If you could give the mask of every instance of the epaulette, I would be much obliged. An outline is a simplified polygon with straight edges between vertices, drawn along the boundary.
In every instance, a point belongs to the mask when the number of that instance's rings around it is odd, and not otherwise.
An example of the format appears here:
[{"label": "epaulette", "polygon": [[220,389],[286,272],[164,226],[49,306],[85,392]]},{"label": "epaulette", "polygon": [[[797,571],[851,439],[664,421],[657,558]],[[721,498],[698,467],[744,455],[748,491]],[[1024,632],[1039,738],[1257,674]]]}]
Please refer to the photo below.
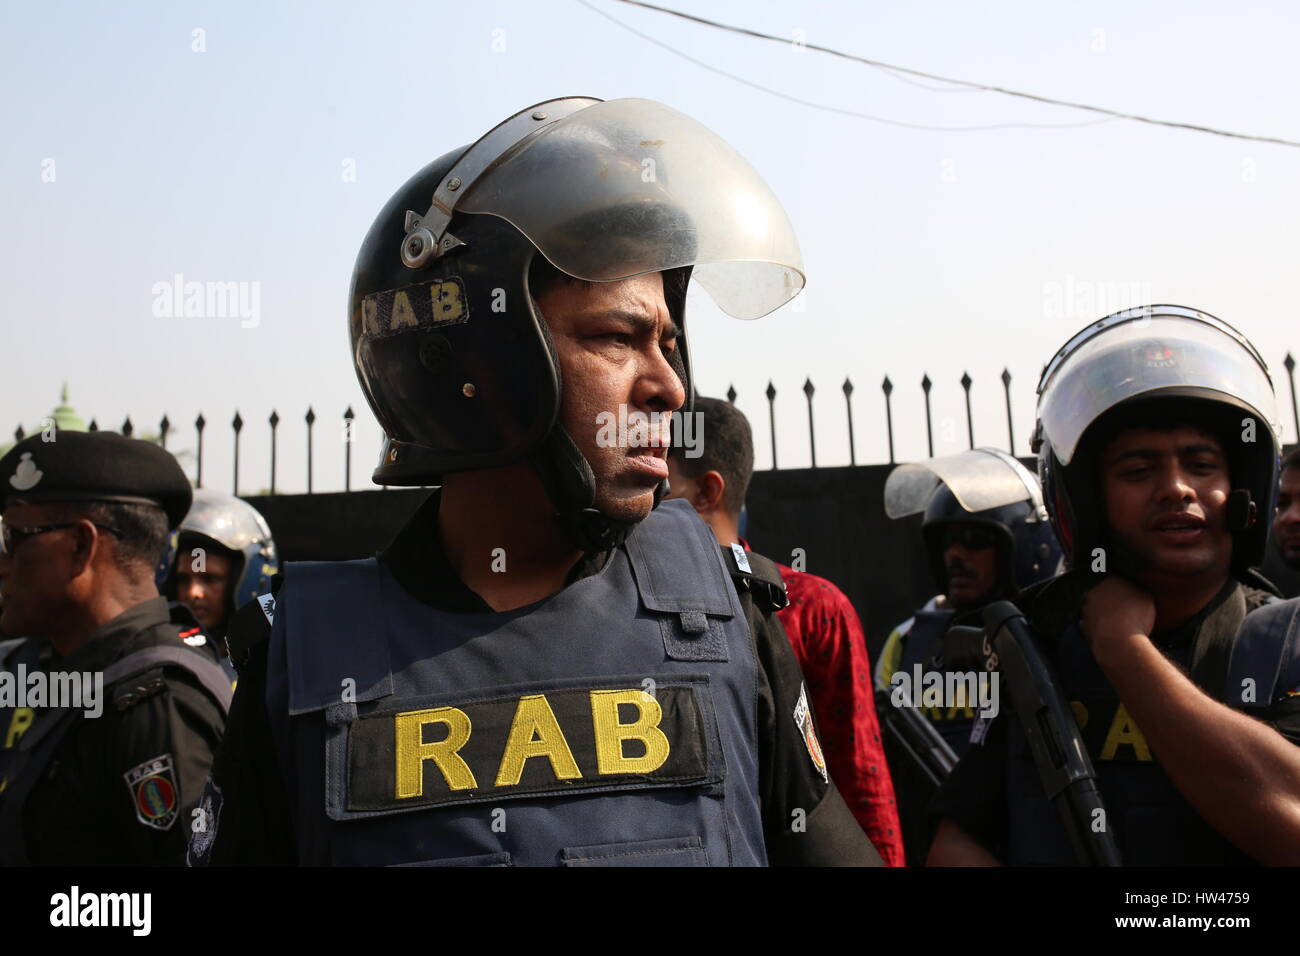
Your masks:
[{"label": "epaulette", "polygon": [[766,612],[781,610],[789,605],[786,589],[778,567],[774,562],[752,551],[746,551],[738,545],[721,547],[724,561],[738,592],[751,594],[759,607]]},{"label": "epaulette", "polygon": [[238,670],[242,671],[254,650],[270,638],[274,612],[274,600],[283,582],[283,573],[278,573],[272,577],[270,595],[263,595],[240,606],[234,613],[227,631],[226,639],[231,661]]},{"label": "epaulette", "polygon": [[125,711],[138,703],[162,692],[167,686],[162,667],[157,667],[123,681],[113,688],[113,706],[118,712]]}]

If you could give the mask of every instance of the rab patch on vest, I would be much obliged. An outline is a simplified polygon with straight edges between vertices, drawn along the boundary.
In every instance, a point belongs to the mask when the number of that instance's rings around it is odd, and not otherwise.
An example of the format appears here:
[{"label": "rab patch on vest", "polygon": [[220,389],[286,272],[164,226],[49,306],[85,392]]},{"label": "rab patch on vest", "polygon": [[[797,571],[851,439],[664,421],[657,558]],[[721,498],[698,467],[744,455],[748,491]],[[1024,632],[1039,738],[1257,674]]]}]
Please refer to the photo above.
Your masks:
[{"label": "rab patch on vest", "polygon": [[801,684],[800,695],[794,713],[794,720],[804,741],[810,757],[815,767],[820,774],[824,782],[828,782],[828,772],[824,756],[818,739],[815,732],[810,708],[807,700],[806,685]]},{"label": "rab patch on vest", "polygon": [[708,779],[708,743],[700,706],[692,687],[660,685],[653,696],[638,688],[559,690],[438,707],[367,714],[354,721],[349,732],[346,808],[350,811],[380,811],[545,795],[569,795],[591,790],[636,789],[699,784]]},{"label": "rab patch on vest", "polygon": [[140,764],[123,775],[127,786],[130,791],[138,820],[147,826],[164,831],[168,830],[176,821],[179,809],[179,788],[177,783],[171,754],[165,754]]},{"label": "rab patch on vest", "polygon": [[362,335],[368,337],[382,337],[415,329],[468,323],[469,315],[468,300],[462,280],[457,275],[416,284],[402,289],[372,293],[362,300]]}]

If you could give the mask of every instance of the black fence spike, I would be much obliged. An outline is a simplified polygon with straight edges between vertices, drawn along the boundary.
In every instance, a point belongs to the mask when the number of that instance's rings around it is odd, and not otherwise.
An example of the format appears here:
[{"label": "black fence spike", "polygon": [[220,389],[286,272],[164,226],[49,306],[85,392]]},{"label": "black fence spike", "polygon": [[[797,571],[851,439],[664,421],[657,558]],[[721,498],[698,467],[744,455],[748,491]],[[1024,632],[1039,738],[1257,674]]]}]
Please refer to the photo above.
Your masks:
[{"label": "black fence spike", "polygon": [[769,403],[769,421],[772,456],[772,469],[777,470],[777,450],[774,413],[774,402],[776,394],[776,390],[770,379],[765,393]]},{"label": "black fence spike", "polygon": [[960,381],[965,393],[965,398],[968,426],[968,439],[970,448],[974,449],[973,428],[973,422],[970,398],[970,392],[972,380],[968,373],[964,371]]},{"label": "black fence spike", "polygon": [[20,424],[15,430],[14,434],[15,438],[15,442],[21,442],[25,437],[25,432],[22,426]]},{"label": "black fence spike", "polygon": [[345,422],[345,491],[350,493],[351,460],[352,437],[352,427],[355,416],[350,404],[342,415]]},{"label": "black fence spike", "polygon": [[886,408],[887,428],[887,433],[889,457],[889,463],[894,464],[895,458],[892,425],[892,420],[891,397],[893,389],[893,385],[887,374],[882,383],[882,390],[884,394]]},{"label": "black fence spike", "polygon": [[930,394],[932,386],[932,382],[927,373],[923,373],[921,385],[924,395],[924,404],[925,408],[928,457],[933,458],[934,456],[931,407]]},{"label": "black fence spike", "polygon": [[1001,376],[1004,387],[1008,434],[1008,453],[1015,456],[1015,448],[1010,385],[1012,377],[1008,369],[1005,366]]},{"label": "black fence spike", "polygon": [[307,494],[313,494],[313,442],[312,438],[313,432],[313,426],[317,416],[309,405],[305,418],[307,429]]},{"label": "black fence spike", "polygon": [[166,447],[167,437],[171,427],[171,424],[168,417],[165,412],[159,424],[160,444],[165,451]]},{"label": "black fence spike", "polygon": [[1294,373],[1296,362],[1289,351],[1283,363],[1288,373],[1290,385],[1293,416],[1293,424],[1295,429],[1297,442],[1300,442],[1300,408],[1298,408]]},{"label": "black fence spike", "polygon": [[134,428],[129,416],[124,421],[121,430],[121,434],[125,437],[129,438],[132,437]]},{"label": "black fence spike", "polygon": [[97,422],[93,417],[88,427],[88,432],[97,432],[99,429]]},{"label": "black fence spike", "polygon": [[845,395],[848,430],[850,453],[850,465],[856,465],[854,431],[851,398],[854,387],[847,376],[842,386],[842,390]]},{"label": "black fence spike", "polygon": [[734,387],[734,383],[729,386],[726,395],[729,403],[734,404],[737,393]]},{"label": "black fence spike", "polygon": [[810,378],[806,378],[803,388],[807,403],[808,415],[811,467],[816,468],[813,410],[812,403],[815,387],[811,382]]},{"label": "black fence spike", "polygon": [[203,457],[203,435],[206,424],[204,417],[200,412],[195,421],[195,425],[197,433],[197,463],[196,488],[202,488]]},{"label": "black fence spike", "polygon": [[270,496],[276,495],[276,463],[277,427],[280,420],[277,412],[273,409],[268,421],[271,428],[271,451],[270,474]]},{"label": "black fence spike", "polygon": [[232,428],[234,432],[234,452],[233,475],[233,484],[232,495],[239,496],[239,463],[240,437],[244,423],[237,409],[232,422]]}]

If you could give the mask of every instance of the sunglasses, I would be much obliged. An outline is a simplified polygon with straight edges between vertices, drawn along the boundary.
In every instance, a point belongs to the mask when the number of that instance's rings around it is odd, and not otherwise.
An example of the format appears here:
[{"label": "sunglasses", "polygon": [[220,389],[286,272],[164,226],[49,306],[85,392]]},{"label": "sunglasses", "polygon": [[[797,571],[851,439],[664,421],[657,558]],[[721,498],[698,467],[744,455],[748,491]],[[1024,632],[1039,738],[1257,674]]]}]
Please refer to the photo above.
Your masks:
[{"label": "sunglasses", "polygon": [[[54,531],[74,527],[82,522],[77,521],[54,524],[25,527],[19,527],[11,525],[0,520],[0,554],[7,555],[12,555],[17,547],[29,538]],[[123,533],[118,529],[96,522],[90,522],[98,528],[110,533],[119,539],[123,538]]]},{"label": "sunglasses", "polygon": [[949,525],[944,528],[941,535],[941,549],[945,551],[951,547],[958,545],[969,550],[981,550],[994,547],[997,543],[997,533],[992,529],[976,525]]}]

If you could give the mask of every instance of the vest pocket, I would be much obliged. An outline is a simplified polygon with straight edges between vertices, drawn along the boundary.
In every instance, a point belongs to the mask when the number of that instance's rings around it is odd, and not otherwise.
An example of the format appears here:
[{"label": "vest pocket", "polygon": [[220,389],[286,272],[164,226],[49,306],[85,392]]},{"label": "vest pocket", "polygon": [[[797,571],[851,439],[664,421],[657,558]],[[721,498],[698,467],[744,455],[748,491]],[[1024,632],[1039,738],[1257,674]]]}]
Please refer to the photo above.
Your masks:
[{"label": "vest pocket", "polygon": [[393,867],[508,867],[513,865],[510,853],[504,852],[491,853],[460,857],[396,864],[392,864]]},{"label": "vest pocket", "polygon": [[561,864],[566,867],[618,866],[637,867],[683,867],[708,866],[707,857],[702,839],[696,836],[618,843],[565,848],[561,854]]}]

